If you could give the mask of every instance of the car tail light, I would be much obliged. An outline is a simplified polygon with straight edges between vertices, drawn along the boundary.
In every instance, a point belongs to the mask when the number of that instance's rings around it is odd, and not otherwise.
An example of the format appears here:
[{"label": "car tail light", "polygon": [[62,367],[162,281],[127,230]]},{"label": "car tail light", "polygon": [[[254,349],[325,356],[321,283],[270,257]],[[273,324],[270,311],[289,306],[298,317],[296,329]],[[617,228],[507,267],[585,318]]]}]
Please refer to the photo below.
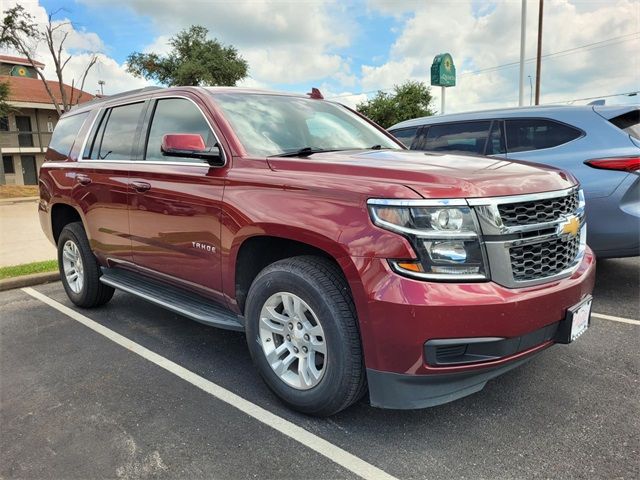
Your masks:
[{"label": "car tail light", "polygon": [[615,170],[633,172],[640,170],[640,156],[636,156],[634,157],[622,157],[604,158],[589,160],[584,163],[590,166],[598,169]]}]

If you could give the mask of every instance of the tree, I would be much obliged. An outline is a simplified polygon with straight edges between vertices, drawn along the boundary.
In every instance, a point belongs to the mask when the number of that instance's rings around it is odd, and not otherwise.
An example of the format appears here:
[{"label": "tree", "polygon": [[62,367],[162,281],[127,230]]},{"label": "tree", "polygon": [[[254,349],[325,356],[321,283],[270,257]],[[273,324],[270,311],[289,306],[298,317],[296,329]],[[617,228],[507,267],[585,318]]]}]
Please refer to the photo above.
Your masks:
[{"label": "tree", "polygon": [[164,85],[173,86],[179,85],[184,86],[233,86],[240,80],[247,76],[248,65],[233,46],[225,46],[216,39],[207,39],[208,31],[205,27],[195,25],[180,32],[173,37],[168,42],[172,49],[165,57],[155,53],[144,53],[134,52],[127,57],[127,71],[135,76],[154,80]]},{"label": "tree", "polygon": [[399,122],[414,118],[433,115],[435,113],[431,104],[433,100],[430,89],[425,83],[416,81],[408,81],[403,84],[394,86],[392,93],[378,91],[375,97],[357,105],[356,110],[383,127],[387,128]]},{"label": "tree", "polygon": [[9,86],[8,82],[0,82],[0,118],[5,117],[11,110],[11,106],[7,102],[9,94]]},{"label": "tree", "polygon": [[[70,22],[58,22],[53,19],[54,13],[48,15],[48,22],[43,26],[37,25],[32,15],[25,11],[21,4],[3,12],[4,16],[0,28],[0,47],[8,47],[14,49],[28,60],[42,82],[56,110],[59,115],[66,111],[79,102],[82,95],[86,78],[90,70],[97,61],[97,56],[93,53],[81,76],[81,80],[78,90],[75,86],[75,77],[71,81],[71,92],[65,89],[63,73],[72,56],[63,51],[69,33]],[[50,54],[55,69],[60,97],[56,98],[42,71],[36,66],[35,53],[41,42],[45,43]],[[79,89],[79,94],[75,99],[74,96]]]}]

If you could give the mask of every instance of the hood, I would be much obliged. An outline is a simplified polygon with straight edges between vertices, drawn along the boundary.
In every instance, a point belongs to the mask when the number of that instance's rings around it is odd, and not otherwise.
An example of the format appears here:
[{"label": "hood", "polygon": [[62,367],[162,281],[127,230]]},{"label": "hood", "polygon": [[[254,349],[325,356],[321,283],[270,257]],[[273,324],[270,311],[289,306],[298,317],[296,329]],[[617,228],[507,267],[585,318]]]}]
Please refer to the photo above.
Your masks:
[{"label": "hood", "polygon": [[302,158],[292,158],[272,157],[268,158],[269,165],[274,171],[305,172],[329,176],[352,176],[358,183],[369,180],[373,183],[393,183],[407,186],[425,198],[465,198],[502,196],[544,192],[568,188],[578,183],[571,175],[552,167],[520,161],[505,160],[487,157],[428,153],[404,150],[355,150],[335,152],[319,153]]}]

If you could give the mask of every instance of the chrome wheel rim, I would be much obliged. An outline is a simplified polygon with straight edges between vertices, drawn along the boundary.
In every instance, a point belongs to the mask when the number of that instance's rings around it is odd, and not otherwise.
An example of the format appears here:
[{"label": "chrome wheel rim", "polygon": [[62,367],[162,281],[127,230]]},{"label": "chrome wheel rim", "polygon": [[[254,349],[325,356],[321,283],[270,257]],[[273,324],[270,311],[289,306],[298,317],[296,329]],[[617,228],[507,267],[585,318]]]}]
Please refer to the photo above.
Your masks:
[{"label": "chrome wheel rim", "polygon": [[67,240],[63,247],[62,263],[66,281],[70,289],[77,294],[82,290],[84,281],[84,273],[82,260],[79,249],[73,241]]},{"label": "chrome wheel rim", "polygon": [[279,378],[288,385],[299,390],[307,390],[317,385],[322,379],[326,369],[327,357],[325,338],[322,326],[316,315],[306,302],[299,297],[289,292],[278,292],[270,297],[265,303],[261,309],[259,325],[259,338],[266,360]]}]

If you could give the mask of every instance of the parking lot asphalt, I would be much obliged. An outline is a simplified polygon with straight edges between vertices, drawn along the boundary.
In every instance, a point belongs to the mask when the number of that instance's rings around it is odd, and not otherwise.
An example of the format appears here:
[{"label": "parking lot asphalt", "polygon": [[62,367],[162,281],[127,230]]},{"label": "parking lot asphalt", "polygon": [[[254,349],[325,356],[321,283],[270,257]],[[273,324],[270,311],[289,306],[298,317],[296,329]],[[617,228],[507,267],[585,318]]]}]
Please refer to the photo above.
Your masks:
[{"label": "parking lot asphalt", "polygon": [[[119,291],[108,305],[94,310],[75,309],[97,323],[297,425],[398,478],[638,478],[640,474],[640,409],[639,368],[640,326],[593,317],[591,328],[574,344],[550,348],[524,366],[488,383],[483,391],[447,405],[416,411],[375,410],[364,401],[329,419],[310,418],[288,410],[266,389],[252,365],[243,334],[205,327]],[[316,452],[312,445],[303,445],[84,326],[72,318],[18,289],[0,294],[0,478],[358,478],[351,471]],[[640,259],[600,260],[593,312],[639,320]],[[37,291],[66,306],[71,306],[59,282],[37,287]]]}]

